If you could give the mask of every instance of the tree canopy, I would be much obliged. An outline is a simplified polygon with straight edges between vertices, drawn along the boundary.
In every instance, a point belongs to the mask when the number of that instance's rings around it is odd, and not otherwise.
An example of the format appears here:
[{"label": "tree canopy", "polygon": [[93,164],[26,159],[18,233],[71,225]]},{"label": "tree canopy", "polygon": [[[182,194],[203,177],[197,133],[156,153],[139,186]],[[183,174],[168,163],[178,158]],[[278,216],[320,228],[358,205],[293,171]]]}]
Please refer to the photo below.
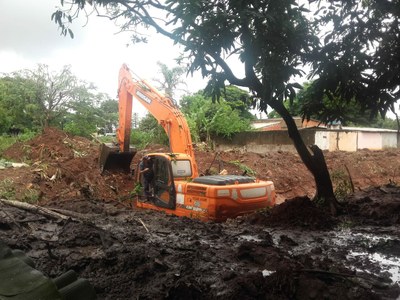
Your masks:
[{"label": "tree canopy", "polygon": [[341,1],[337,0],[331,0],[318,7],[317,14],[314,22],[319,30],[319,34],[322,38],[319,46],[315,49],[312,60],[313,75],[318,76],[314,84],[314,95],[313,100],[316,106],[323,100],[323,94],[327,95],[333,102],[339,100],[345,103],[357,102],[361,109],[360,113],[366,112],[372,117],[379,113],[384,116],[388,110],[394,111],[394,106],[400,96],[399,86],[400,82],[400,75],[398,71],[400,66],[400,26],[399,22],[400,12],[400,2],[396,0]]},{"label": "tree canopy", "polygon": [[249,98],[249,94],[233,86],[226,87],[226,93],[220,98],[219,103],[214,103],[211,97],[206,97],[203,90],[192,95],[184,96],[181,101],[182,112],[186,115],[191,130],[193,141],[204,141],[209,142],[214,137],[220,136],[228,138],[232,137],[236,133],[245,131],[251,129],[250,122],[254,117],[248,112],[249,106],[245,104],[245,97]]},{"label": "tree canopy", "polygon": [[[357,126],[381,128],[393,129],[397,129],[397,121],[390,118],[384,118],[380,115],[372,116],[372,113],[370,109],[366,110],[364,114],[359,114],[362,109],[361,104],[353,99],[349,101],[342,101],[337,96],[330,98],[326,95],[324,95],[323,99],[317,103],[315,103],[314,92],[315,94],[315,86],[311,83],[305,83],[302,90],[300,90],[292,101],[287,100],[283,103],[292,116],[301,116],[317,120],[324,124],[329,124],[332,122],[339,122],[344,126]],[[280,117],[273,109],[268,115],[269,118],[275,118]]]},{"label": "tree canopy", "polygon": [[182,80],[182,76],[186,71],[184,67],[177,66],[170,68],[165,64],[161,62],[157,62],[162,78],[153,78],[159,85],[159,89],[164,92],[165,95],[173,99],[177,90],[179,90],[181,85],[186,85],[184,80]]},{"label": "tree canopy", "polygon": [[48,126],[60,127],[75,134],[87,136],[97,131],[98,127],[111,127],[117,123],[118,117],[118,103],[114,100],[110,100],[108,96],[97,92],[94,86],[78,79],[71,71],[69,66],[64,66],[60,72],[51,71],[48,65],[38,65],[36,69],[14,72],[0,77],[0,133],[6,133],[12,127],[16,127],[22,130],[35,131]]}]

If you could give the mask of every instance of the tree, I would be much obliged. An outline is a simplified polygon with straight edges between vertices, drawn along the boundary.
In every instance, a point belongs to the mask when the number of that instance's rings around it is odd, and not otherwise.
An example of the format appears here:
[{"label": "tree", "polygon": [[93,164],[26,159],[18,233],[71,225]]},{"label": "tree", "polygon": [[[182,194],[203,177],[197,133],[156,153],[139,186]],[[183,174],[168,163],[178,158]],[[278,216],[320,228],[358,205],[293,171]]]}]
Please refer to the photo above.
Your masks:
[{"label": "tree", "polygon": [[80,80],[70,72],[70,67],[66,66],[59,72],[50,72],[48,65],[39,65],[36,69],[19,71],[0,77],[0,132],[7,132],[10,127],[14,126],[20,129],[37,130],[47,126],[54,126],[63,128],[75,134],[87,136],[96,131],[96,127],[109,125],[117,120],[118,105],[116,101],[112,102],[107,95],[96,92],[95,87]]},{"label": "tree", "polygon": [[[133,142],[142,146],[147,143],[151,141],[157,143],[168,145],[168,139],[163,128],[151,114],[147,114],[139,123],[137,130],[134,129],[131,137]],[[178,66],[170,69],[164,64],[158,61],[157,63],[160,69],[161,74],[163,78],[161,79],[155,78],[154,80],[160,85],[159,89],[163,91],[166,96],[172,99],[176,91],[180,85],[185,84],[180,78],[184,74],[185,70],[184,68]],[[147,132],[147,136],[148,137],[144,138],[142,132]]]},{"label": "tree", "polygon": [[192,137],[193,141],[204,141],[208,143],[216,136],[220,136],[230,138],[236,133],[252,129],[249,122],[253,118],[252,114],[244,109],[244,103],[240,97],[245,96],[249,97],[248,93],[242,91],[236,87],[226,87],[226,93],[221,98],[218,103],[213,103],[212,98],[204,96],[204,91],[200,91],[192,95],[184,96],[181,101],[182,112],[184,113],[188,120],[189,125],[191,129]]},{"label": "tree", "polygon": [[147,113],[145,117],[140,120],[139,125],[138,131],[144,132],[150,136],[153,142],[162,144],[167,145],[169,144],[168,137],[165,132],[163,128],[158,122],[151,114]]},{"label": "tree", "polygon": [[30,80],[9,74],[0,78],[0,132],[6,133],[13,126],[22,129],[20,130],[26,129],[33,130],[35,129],[32,118],[27,113],[27,108],[29,108],[29,100],[33,95],[32,89],[35,83]]},{"label": "tree", "polygon": [[105,111],[103,109],[112,103],[105,94],[99,93],[100,94],[94,93],[82,85],[80,88],[75,90],[74,98],[68,105],[69,108],[67,113],[60,118],[59,123],[63,123],[64,130],[73,134],[90,138],[92,134],[96,132],[99,127],[103,128],[108,125],[108,120],[104,118],[107,116]]},{"label": "tree", "polygon": [[119,115],[118,106],[118,101],[113,99],[109,99],[109,95],[101,94],[100,104],[99,111],[100,120],[98,121],[97,126],[100,128],[104,128],[105,132],[113,132],[118,126]]},{"label": "tree", "polygon": [[185,68],[178,66],[171,69],[168,68],[168,66],[160,62],[156,62],[159,67],[161,74],[163,78],[161,79],[156,78],[154,79],[160,86],[159,88],[163,91],[166,96],[172,99],[173,99],[175,92],[181,84],[182,85],[186,85],[184,81],[181,80],[181,76],[186,72]]},{"label": "tree", "polygon": [[233,85],[225,87],[225,88],[222,94],[223,98],[226,102],[233,110],[237,110],[242,118],[251,120],[255,118],[250,111],[253,106],[253,100],[251,96],[248,92]]},{"label": "tree", "polygon": [[[337,205],[327,167],[321,150],[317,147],[307,147],[301,137],[292,116],[282,102],[286,99],[294,99],[297,89],[300,85],[292,81],[293,77],[302,75],[301,68],[308,63],[312,63],[313,75],[318,75],[317,83],[318,91],[315,95],[321,102],[326,91],[328,96],[339,91],[340,99],[351,99],[356,96],[357,101],[361,101],[362,96],[366,97],[365,106],[384,113],[391,105],[398,83],[398,59],[399,55],[391,55],[392,47],[395,54],[399,53],[398,24],[398,2],[386,1],[327,0],[330,9],[319,9],[313,25],[307,18],[308,11],[294,0],[250,0],[246,1],[216,0],[205,1],[169,0],[165,2],[153,1],[106,1],[102,0],[92,1],[73,0],[78,10],[86,9],[86,5],[103,6],[111,19],[120,18],[123,29],[135,31],[135,41],[144,39],[138,32],[139,27],[150,28],[184,46],[185,55],[188,61],[190,73],[199,69],[203,76],[210,79],[206,91],[213,95],[213,99],[218,99],[226,82],[250,89],[260,111],[267,112],[268,105],[284,119],[287,126],[289,135],[302,160],[315,179],[317,191],[315,198],[321,200],[335,212]],[[59,24],[65,33],[75,13],[58,11],[53,16],[54,21]],[[238,76],[225,58],[237,55],[242,63],[244,75]],[[333,30],[326,26],[325,44],[321,47],[317,29],[323,27],[327,23],[334,23]],[[374,66],[375,76],[365,71],[368,66]],[[380,24],[380,15],[384,17],[385,25]],[[367,50],[375,54],[368,56]],[[368,40],[363,35],[373,37]],[[352,14],[354,7],[358,11]],[[385,92],[392,89],[392,94]],[[376,47],[374,42],[382,46]],[[367,46],[372,42],[372,48]],[[367,20],[371,15],[372,21]]]},{"label": "tree", "polygon": [[388,110],[395,112],[394,107],[400,96],[400,75],[399,71],[400,65],[400,25],[399,21],[400,13],[400,2],[387,0],[350,1],[338,0],[325,1],[325,6],[319,7],[319,12],[315,21],[319,28],[328,27],[333,28],[326,32],[319,32],[323,37],[322,44],[316,48],[313,57],[313,72],[319,76],[313,84],[314,96],[314,104],[318,105],[323,100],[325,95],[331,99],[339,98],[343,104],[354,102],[360,106],[362,112],[368,114],[371,119],[380,114],[383,118]]},{"label": "tree", "polygon": [[30,115],[34,122],[37,122],[41,128],[47,127],[52,124],[54,120],[67,113],[70,104],[78,94],[79,89],[81,89],[83,85],[71,71],[70,66],[66,66],[59,72],[50,72],[49,67],[43,64],[39,64],[36,70],[25,70],[13,74],[15,78],[21,82],[21,88],[30,91],[28,100],[26,99],[27,103],[25,108],[28,115]]}]

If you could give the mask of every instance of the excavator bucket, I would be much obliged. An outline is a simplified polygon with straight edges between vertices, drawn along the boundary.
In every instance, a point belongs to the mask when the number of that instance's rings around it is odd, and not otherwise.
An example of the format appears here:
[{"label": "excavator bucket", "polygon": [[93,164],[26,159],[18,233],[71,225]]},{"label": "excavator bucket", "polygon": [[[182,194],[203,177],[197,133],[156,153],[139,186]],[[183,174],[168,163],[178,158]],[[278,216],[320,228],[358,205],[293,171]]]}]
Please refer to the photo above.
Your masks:
[{"label": "excavator bucket", "polygon": [[100,160],[99,160],[101,172],[106,170],[111,171],[117,171],[129,173],[131,171],[130,166],[133,158],[137,152],[135,148],[130,148],[129,151],[123,152],[120,151],[119,147],[112,144],[106,144],[102,143],[100,147]]}]

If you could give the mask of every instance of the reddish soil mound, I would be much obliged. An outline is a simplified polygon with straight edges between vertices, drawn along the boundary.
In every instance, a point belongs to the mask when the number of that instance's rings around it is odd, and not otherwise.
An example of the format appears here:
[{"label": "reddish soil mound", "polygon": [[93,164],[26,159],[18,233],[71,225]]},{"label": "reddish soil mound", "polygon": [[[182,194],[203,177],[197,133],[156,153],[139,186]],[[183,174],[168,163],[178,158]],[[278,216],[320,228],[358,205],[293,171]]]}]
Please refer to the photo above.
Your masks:
[{"label": "reddish soil mound", "polygon": [[16,199],[22,199],[27,189],[36,193],[41,203],[47,203],[51,201],[61,201],[73,198],[96,199],[110,201],[120,200],[128,196],[133,187],[133,183],[130,176],[126,174],[101,174],[98,164],[99,146],[84,138],[72,136],[58,129],[48,128],[40,135],[25,143],[16,143],[4,152],[4,156],[17,161],[28,161],[33,167],[7,171],[15,173],[13,177],[16,185]]},{"label": "reddish soil mound", "polygon": [[73,136],[55,128],[48,128],[44,130],[42,134],[25,143],[18,142],[11,146],[11,147],[4,151],[4,156],[8,157],[15,160],[22,160],[51,162],[55,162],[59,161],[62,162],[79,157],[84,157],[96,151],[97,147],[88,140],[82,137]]}]

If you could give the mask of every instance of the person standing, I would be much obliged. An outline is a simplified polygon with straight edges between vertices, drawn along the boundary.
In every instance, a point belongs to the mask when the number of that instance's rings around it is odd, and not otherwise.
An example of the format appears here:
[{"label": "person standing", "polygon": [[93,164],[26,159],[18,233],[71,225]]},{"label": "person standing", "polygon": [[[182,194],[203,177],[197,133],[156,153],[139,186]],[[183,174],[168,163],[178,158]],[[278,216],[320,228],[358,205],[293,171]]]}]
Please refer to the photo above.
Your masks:
[{"label": "person standing", "polygon": [[151,157],[147,156],[144,156],[140,163],[139,167],[140,169],[140,173],[143,177],[143,182],[145,195],[147,199],[149,201],[149,197],[153,196],[151,191],[152,187],[152,182],[154,178],[153,163]]}]

